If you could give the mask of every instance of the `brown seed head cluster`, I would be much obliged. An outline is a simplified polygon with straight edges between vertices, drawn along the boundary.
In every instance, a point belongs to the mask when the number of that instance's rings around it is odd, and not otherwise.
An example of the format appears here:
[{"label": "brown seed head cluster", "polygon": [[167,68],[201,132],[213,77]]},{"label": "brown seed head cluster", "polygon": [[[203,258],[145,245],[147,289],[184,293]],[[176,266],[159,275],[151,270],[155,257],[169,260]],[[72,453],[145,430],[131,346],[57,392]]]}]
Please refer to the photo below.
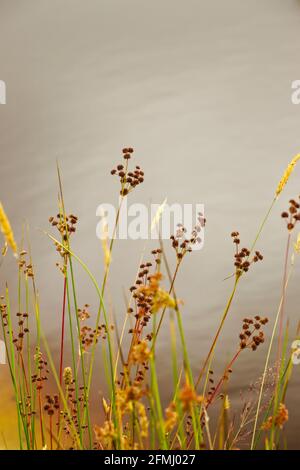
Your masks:
[{"label": "brown seed head cluster", "polygon": [[23,351],[23,347],[24,339],[25,335],[29,333],[28,324],[28,313],[25,313],[17,312],[16,315],[18,322],[18,330],[17,334],[13,333],[13,342],[15,345],[18,352],[22,352]]},{"label": "brown seed head cluster", "polygon": [[121,188],[120,192],[121,196],[125,196],[129,194],[135,187],[144,182],[144,173],[140,166],[136,166],[133,171],[128,171],[128,163],[131,158],[134,151],[132,147],[128,148],[124,148],[122,152],[123,152],[123,158],[126,162],[120,164],[115,168],[111,170],[111,174],[119,177]]},{"label": "brown seed head cluster", "polygon": [[32,278],[34,277],[34,273],[32,264],[31,263],[27,264],[25,257],[27,254],[28,253],[24,250],[22,250],[19,255],[18,264],[19,262],[19,267],[20,271],[22,270],[25,275],[30,278]]},{"label": "brown seed head cluster", "polygon": [[268,318],[264,317],[257,316],[253,318],[244,318],[243,323],[242,330],[239,335],[240,343],[240,349],[244,349],[248,348],[254,351],[257,349],[260,344],[264,343],[264,334],[261,328],[268,323]]},{"label": "brown seed head cluster", "polygon": [[[169,307],[174,308],[175,301],[171,297],[161,286],[161,282],[163,277],[159,269],[159,265],[161,260],[162,250],[156,249],[152,251],[156,263],[146,262],[141,264],[139,270],[135,284],[130,288],[134,305],[128,308],[127,314],[134,316],[135,322],[128,332],[132,336],[130,349],[127,362],[124,366],[123,370],[120,374],[122,378],[122,384],[124,385],[125,376],[131,384],[130,372],[133,365],[137,365],[137,371],[134,378],[134,383],[141,384],[144,380],[145,374],[148,369],[149,358],[151,354],[151,350],[148,345],[153,339],[153,331],[143,333],[146,326],[147,327],[152,315],[161,309]],[[117,385],[121,384],[121,381],[117,380]]]},{"label": "brown seed head cluster", "polygon": [[255,253],[250,260],[251,253],[249,249],[244,247],[245,248],[240,248],[240,243],[239,232],[231,232],[231,236],[236,247],[236,252],[234,256],[235,260],[234,265],[236,269],[236,276],[240,276],[244,273],[248,272],[252,264],[263,260],[263,256],[259,251],[255,251]]},{"label": "brown seed head cluster", "polygon": [[191,252],[196,244],[200,244],[202,241],[201,237],[201,233],[205,226],[206,220],[200,211],[197,216],[197,222],[188,238],[187,235],[187,230],[182,224],[178,224],[177,227],[176,233],[170,237],[172,243],[172,247],[175,249],[177,258],[180,262],[182,260],[186,253]]},{"label": "brown seed head cluster", "polygon": [[46,402],[44,406],[44,411],[46,411],[48,415],[49,416],[53,416],[53,415],[55,412],[55,410],[58,410],[60,406],[59,405],[59,399],[58,395],[55,394],[53,397],[47,394],[45,397]]},{"label": "brown seed head cluster", "polygon": [[57,228],[57,229],[60,233],[64,241],[67,241],[70,234],[75,233],[76,229],[76,225],[78,221],[78,217],[72,214],[65,216],[61,213],[60,213],[55,217],[51,216],[49,219],[49,224],[50,222],[52,226]]},{"label": "brown seed head cluster", "polygon": [[[98,343],[98,339],[101,338],[104,340],[107,338],[107,328],[105,324],[98,325],[97,331],[84,323],[84,322],[90,318],[90,314],[88,310],[90,306],[86,303],[82,309],[78,309],[77,312],[80,321],[82,325],[80,329],[80,334],[81,344],[84,351],[87,352],[90,347],[94,342]],[[110,325],[109,329],[113,330],[115,326]]]},{"label": "brown seed head cluster", "polygon": [[292,199],[289,202],[289,206],[288,211],[282,212],[281,217],[286,221],[286,225],[289,232],[291,232],[294,228],[297,223],[300,219],[300,205],[296,200]]},{"label": "brown seed head cluster", "polygon": [[[160,285],[163,277],[160,271],[157,271],[152,274],[149,273],[149,269],[152,265],[152,263],[141,264],[135,285],[130,288],[134,301],[135,299],[136,311],[135,315],[136,321],[136,327],[128,332],[140,336],[144,326],[145,328],[150,320],[152,314],[164,308],[174,308],[174,299]],[[156,257],[156,263],[159,259],[161,250],[154,250],[154,255]],[[129,307],[128,314],[133,313],[133,309]],[[152,337],[148,335],[147,338],[151,339]]]},{"label": "brown seed head cluster", "polygon": [[81,321],[84,321],[90,318],[90,313],[88,311],[89,305],[87,304],[85,304],[82,310],[78,308],[78,316]]},{"label": "brown seed head cluster", "polygon": [[152,250],[151,254],[154,256],[154,260],[156,265],[157,266],[161,264],[162,252],[163,251],[159,248],[155,250]]},{"label": "brown seed head cluster", "polygon": [[[98,339],[101,338],[104,340],[107,338],[107,328],[105,324],[98,325],[97,331],[94,329],[83,323],[90,318],[90,314],[88,310],[89,306],[88,304],[85,304],[83,309],[78,309],[77,313],[80,321],[83,325],[80,329],[80,334],[81,344],[84,351],[88,351],[89,347],[95,342],[98,343]],[[110,329],[113,330],[114,326],[110,324]]]},{"label": "brown seed head cluster", "polygon": [[56,227],[60,234],[62,240],[62,244],[54,243],[56,247],[56,250],[61,256],[64,260],[63,266],[60,266],[58,262],[55,264],[59,267],[63,274],[65,274],[66,268],[66,261],[69,254],[68,248],[69,242],[69,238],[71,234],[75,233],[76,229],[76,225],[78,221],[78,217],[72,214],[65,216],[60,212],[56,217],[51,216],[49,219],[50,224],[54,227]]},{"label": "brown seed head cluster", "polygon": [[209,372],[209,377],[208,382],[209,386],[208,395],[209,399],[214,395],[216,388],[215,389],[214,373],[212,369],[210,369]]},{"label": "brown seed head cluster", "polygon": [[[18,353],[21,353],[23,350],[24,337],[29,333],[28,323],[28,319],[29,315],[25,312],[26,313],[17,312],[16,315],[18,328],[16,332],[12,330],[12,340],[15,346]],[[5,304],[0,304],[0,312],[3,322],[4,331],[9,335],[10,334],[8,322],[8,318],[7,305]]]},{"label": "brown seed head cluster", "polygon": [[36,384],[36,388],[39,392],[43,387],[43,383],[48,380],[48,376],[50,372],[48,368],[46,367],[48,366],[47,362],[43,357],[42,353],[38,350],[37,351],[34,357],[34,358],[38,365],[37,368],[38,369],[38,373],[37,374],[33,374],[31,378],[33,384]]},{"label": "brown seed head cluster", "polygon": [[[94,340],[97,344],[98,343],[98,339],[101,338],[105,340],[107,336],[107,329],[105,324],[101,324],[103,325],[99,325],[97,330],[97,334],[96,335],[96,330],[86,325],[83,326],[80,331],[80,337],[82,345],[84,351],[88,351],[89,347],[93,344]],[[113,328],[112,325],[111,328]]]},{"label": "brown seed head cluster", "polygon": [[[136,310],[135,317],[138,322],[137,328],[139,329],[139,333],[141,333],[142,328],[146,326],[150,319],[153,300],[150,290],[148,293],[146,288],[152,284],[154,280],[153,276],[156,276],[157,281],[159,281],[161,277],[160,275],[151,275],[150,270],[152,266],[151,261],[146,263],[142,263],[139,270],[135,284],[130,289],[131,293],[136,305]],[[129,307],[128,313],[133,313],[133,309]],[[136,333],[138,332],[131,329],[128,333]]]},{"label": "brown seed head cluster", "polygon": [[[64,421],[64,425],[63,429],[66,435],[72,435],[71,426],[73,425],[79,432],[79,427],[77,413],[77,409],[78,405],[85,406],[85,390],[84,386],[80,386],[79,389],[80,393],[77,400],[75,391],[76,389],[76,385],[75,381],[71,367],[66,367],[64,370],[63,376],[66,393],[66,398],[68,406],[70,412],[70,416],[66,411],[61,411],[60,414]],[[81,429],[83,430],[87,428],[87,425],[81,424]],[[72,446],[70,450],[73,448]]]}]

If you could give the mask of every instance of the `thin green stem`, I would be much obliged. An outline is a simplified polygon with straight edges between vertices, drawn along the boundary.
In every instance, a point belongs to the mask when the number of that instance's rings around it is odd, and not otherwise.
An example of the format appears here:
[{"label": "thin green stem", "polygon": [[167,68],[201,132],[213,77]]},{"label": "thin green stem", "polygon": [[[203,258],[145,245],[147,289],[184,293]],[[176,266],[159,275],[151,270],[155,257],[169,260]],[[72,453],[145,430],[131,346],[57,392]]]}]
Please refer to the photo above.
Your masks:
[{"label": "thin green stem", "polygon": [[[281,310],[283,300],[283,296],[281,298],[279,306],[275,320],[269,345],[265,363],[261,384],[260,389],[256,411],[253,428],[251,444],[250,449],[253,450],[254,448],[256,433],[260,408],[262,400],[263,391],[267,374],[268,367],[272,348],[274,340],[278,322]],[[292,267],[286,281],[285,290],[287,286],[292,272]]]},{"label": "thin green stem", "polygon": [[238,283],[240,279],[240,277],[236,277],[235,280],[233,288],[224,311],[222,317],[219,327],[215,336],[212,343],[211,347],[200,372],[195,385],[196,387],[197,388],[201,380],[206,369],[206,367],[215,349],[217,341],[221,332],[229,311],[235,294],[237,289]]}]

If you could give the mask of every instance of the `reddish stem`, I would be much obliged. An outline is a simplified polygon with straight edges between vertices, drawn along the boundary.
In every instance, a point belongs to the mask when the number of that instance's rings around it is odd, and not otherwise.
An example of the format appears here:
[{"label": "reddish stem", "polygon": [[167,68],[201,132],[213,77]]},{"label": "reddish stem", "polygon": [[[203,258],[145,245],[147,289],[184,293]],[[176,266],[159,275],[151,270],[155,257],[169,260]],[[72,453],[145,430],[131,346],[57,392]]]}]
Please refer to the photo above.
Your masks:
[{"label": "reddish stem", "polygon": [[223,383],[225,379],[225,375],[228,371],[233,365],[235,361],[238,357],[242,349],[239,349],[225,369],[224,373],[217,385],[213,393],[209,399],[206,405],[206,409],[208,408],[217,394]]},{"label": "reddish stem", "polygon": [[[243,349],[239,349],[230,362],[226,367],[223,374],[214,391],[210,398],[209,398],[207,403],[205,406],[205,410],[207,410],[209,406],[210,405],[217,394],[223,383],[225,379],[225,375],[232,366],[242,350]],[[194,433],[192,433],[188,441],[187,446],[188,450],[192,442],[194,435]],[[200,421],[203,417],[205,412],[203,411],[201,414]]]}]

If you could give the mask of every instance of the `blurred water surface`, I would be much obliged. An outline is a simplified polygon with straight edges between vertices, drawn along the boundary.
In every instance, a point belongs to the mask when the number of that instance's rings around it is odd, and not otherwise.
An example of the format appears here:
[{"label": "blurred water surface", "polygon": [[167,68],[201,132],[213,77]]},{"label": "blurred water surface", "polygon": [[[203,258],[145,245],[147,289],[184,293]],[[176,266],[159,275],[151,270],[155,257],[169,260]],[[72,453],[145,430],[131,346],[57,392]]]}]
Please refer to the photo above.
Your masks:
[{"label": "blurred water surface", "polygon": [[[133,202],[160,203],[167,197],[169,202],[204,203],[208,220],[204,250],[188,256],[178,277],[177,295],[184,300],[183,318],[194,369],[198,370],[207,351],[231,288],[231,281],[222,281],[232,270],[232,247],[230,231],[239,229],[244,244],[249,245],[272,198],[278,180],[287,163],[300,148],[300,106],[291,104],[291,82],[299,78],[299,36],[300,6],[297,0],[229,0],[225,2],[213,0],[166,1],[66,0],[14,1],[0,0],[0,78],[7,84],[7,104],[0,107],[1,199],[20,238],[23,219],[30,223],[33,255],[43,311],[43,320],[55,351],[59,327],[62,278],[55,266],[56,254],[49,241],[37,228],[47,228],[47,217],[56,213],[57,190],[56,159],[60,162],[67,208],[79,216],[79,229],[74,241],[74,248],[100,280],[103,273],[101,247],[96,237],[96,208],[100,202],[117,202],[118,186],[108,172],[118,162],[121,148],[127,145],[135,146],[135,158],[145,171],[145,183],[131,196]],[[264,263],[257,265],[241,283],[216,354],[215,371],[220,370],[235,351],[242,317],[262,313],[274,320],[280,296],[284,248],[287,234],[279,217],[289,198],[299,193],[299,173],[298,169],[274,210],[258,246],[265,256]],[[121,241],[116,243],[109,285],[109,301],[121,326],[124,316],[123,289],[127,289],[134,279],[144,242]],[[266,343],[257,353],[244,352],[235,368],[230,387],[233,405],[241,404],[240,392],[261,375],[267,347]],[[295,367],[288,398],[290,418],[287,434],[289,448],[299,448],[299,400],[300,368]],[[299,269],[296,265],[294,276],[290,283],[286,309],[291,321],[290,333],[293,337],[299,317]],[[160,380],[169,383],[171,376],[167,322],[160,340]],[[1,383],[0,420],[1,430],[5,432],[7,411],[14,405],[6,391],[6,371],[0,365]],[[89,280],[78,269],[80,304],[89,303],[95,309],[97,300]],[[15,260],[7,258],[0,272],[2,287],[4,279],[14,286]],[[147,254],[154,245],[150,243],[144,248]]]}]

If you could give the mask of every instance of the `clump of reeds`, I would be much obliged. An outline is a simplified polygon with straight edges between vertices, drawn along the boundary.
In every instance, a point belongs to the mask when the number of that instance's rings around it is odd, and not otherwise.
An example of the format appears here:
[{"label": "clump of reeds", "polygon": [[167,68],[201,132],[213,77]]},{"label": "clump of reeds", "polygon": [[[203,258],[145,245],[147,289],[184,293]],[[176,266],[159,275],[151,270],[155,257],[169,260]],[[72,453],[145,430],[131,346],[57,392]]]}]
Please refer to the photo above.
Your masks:
[{"label": "clump of reeds", "polygon": [[[223,373],[219,377],[213,370],[214,353],[217,343],[222,341],[222,331],[225,321],[230,321],[230,310],[239,284],[253,265],[263,260],[262,254],[256,249],[256,245],[277,198],[284,188],[300,156],[296,156],[287,168],[275,192],[275,197],[261,224],[250,248],[242,247],[238,231],[230,233],[235,247],[234,260],[233,287],[207,355],[197,372],[192,369],[175,285],[180,268],[186,257],[201,240],[206,220],[201,212],[190,235],[180,223],[170,241],[176,265],[172,272],[163,242],[150,252],[149,259],[140,261],[136,277],[129,287],[128,303],[124,309],[124,321],[121,331],[112,323],[106,300],[106,291],[112,259],[112,252],[123,200],[138,186],[144,182],[145,175],[138,164],[130,169],[134,151],[130,146],[122,150],[123,161],[110,172],[119,178],[121,196],[112,239],[104,243],[105,264],[102,281],[98,281],[84,262],[72,249],[72,239],[77,232],[78,217],[66,212],[60,172],[58,167],[59,191],[57,215],[49,219],[52,228],[58,230],[54,234],[45,232],[53,242],[60,259],[56,262],[62,281],[61,302],[57,307],[61,312],[61,322],[58,358],[53,357],[43,329],[44,318],[40,308],[39,296],[33,261],[30,254],[30,247],[18,250],[8,218],[0,203],[0,224],[5,243],[4,256],[8,245],[17,256],[17,273],[18,279],[17,312],[12,312],[10,286],[1,286],[0,309],[3,336],[15,399],[19,449],[94,449],[99,450],[114,449],[198,449],[237,449],[243,437],[243,447],[253,449],[263,446],[268,449],[281,449],[282,437],[289,415],[286,403],[286,397],[296,351],[288,349],[288,330],[284,331],[284,307],[287,286],[299,251],[299,236],[295,241],[295,254],[290,258],[291,242],[297,223],[300,219],[299,203],[293,199],[282,217],[287,222],[288,236],[285,259],[282,292],[277,315],[261,315],[245,316],[240,332],[237,326],[237,343],[232,352],[232,358],[224,367]],[[268,343],[265,365],[256,402],[244,404],[238,425],[235,421],[230,398],[230,379],[240,355],[263,346]],[[162,401],[162,385],[159,379],[160,358],[157,349],[161,329],[169,326],[173,382],[168,387],[168,401]],[[96,321],[92,321],[89,304],[79,305],[73,263],[78,263],[95,289],[98,305]],[[279,334],[274,383],[265,388],[271,352],[279,321]],[[91,402],[92,391],[98,388],[100,382],[107,384],[107,394],[100,399],[102,413],[95,412]],[[209,418],[212,408],[219,409],[219,415],[215,424],[210,424]],[[70,347],[72,360],[67,361],[64,353],[67,341]],[[273,327],[271,336],[262,329],[270,321]],[[95,368],[95,361],[100,355],[103,368]]]}]

